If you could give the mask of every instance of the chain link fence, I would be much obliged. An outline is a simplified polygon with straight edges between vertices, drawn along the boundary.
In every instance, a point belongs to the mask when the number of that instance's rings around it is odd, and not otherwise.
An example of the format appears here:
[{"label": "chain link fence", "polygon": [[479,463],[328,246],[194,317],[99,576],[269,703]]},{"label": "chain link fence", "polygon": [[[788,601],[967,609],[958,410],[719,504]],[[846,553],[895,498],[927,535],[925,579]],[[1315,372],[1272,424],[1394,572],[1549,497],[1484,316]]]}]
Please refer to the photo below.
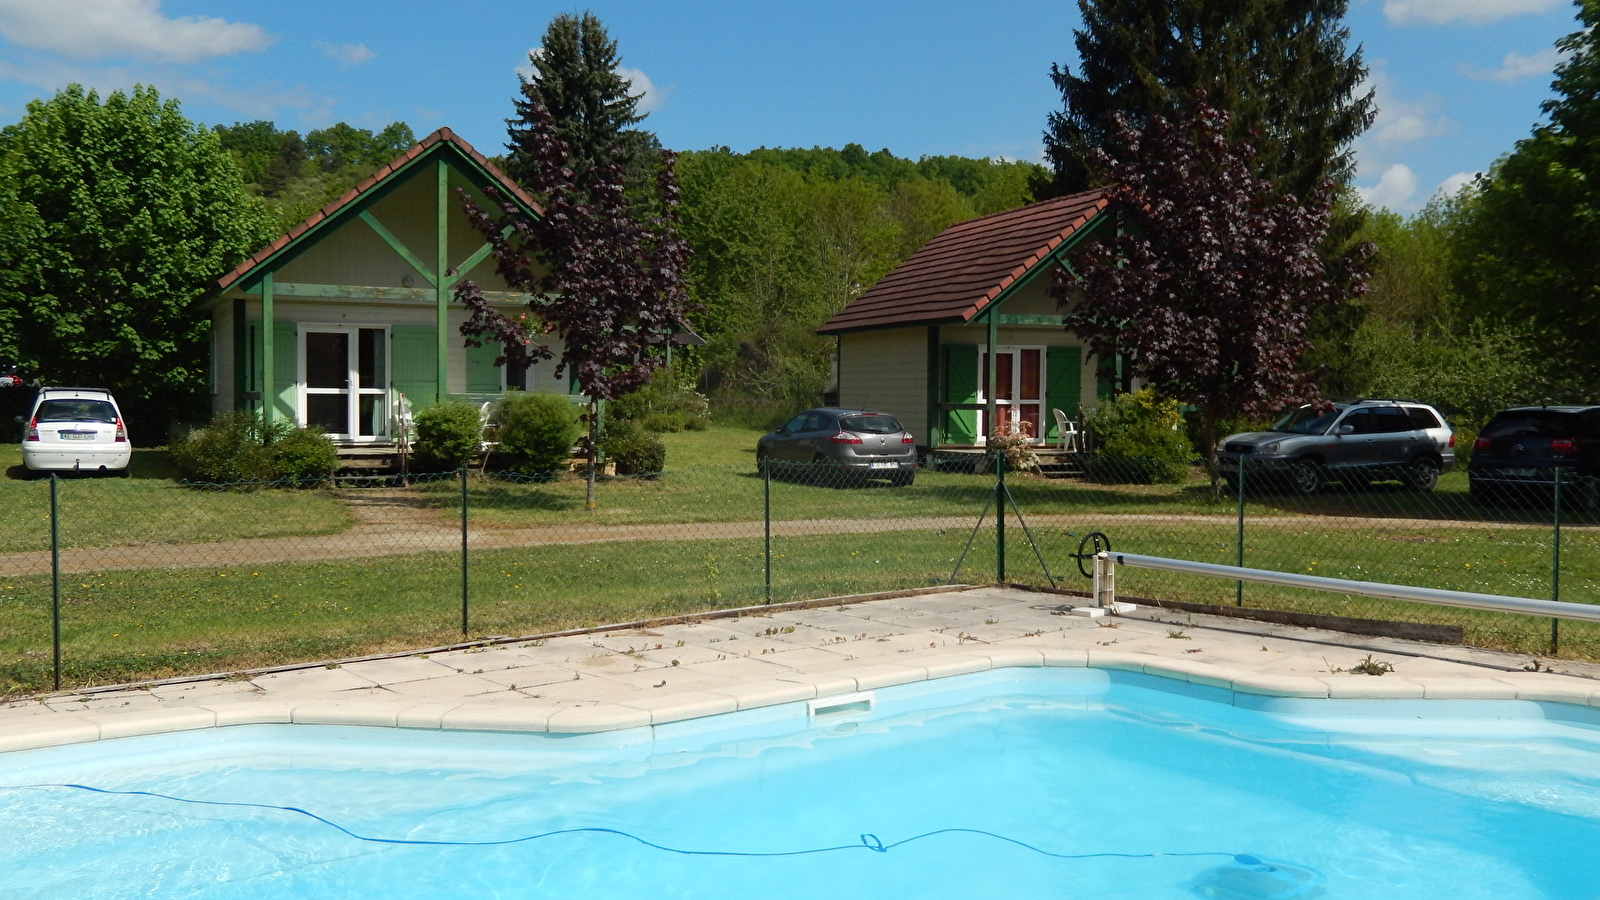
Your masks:
[{"label": "chain link fence", "polygon": [[[1075,558],[1090,532],[1105,534],[1117,551],[1350,579],[1580,602],[1600,602],[1594,494],[1548,485],[1473,502],[1463,472],[1448,473],[1429,491],[1382,471],[1349,474],[1303,495],[1293,482],[1254,477],[1149,485],[1149,468],[1103,460],[1062,478],[999,470],[990,457],[971,454],[932,461],[907,484],[898,473],[848,472],[823,465],[682,468],[651,477],[601,478],[595,510],[587,510],[581,477],[544,479],[465,471],[346,481],[311,488],[257,484],[193,487],[161,479],[56,478],[0,485],[0,695],[436,646],[467,638],[525,635],[779,602],[944,584],[1005,582],[1088,591]],[[1600,659],[1600,631],[1583,624],[1223,581],[1131,568],[1118,574],[1121,594],[1153,600],[1458,627],[1467,643],[1534,654]]]}]

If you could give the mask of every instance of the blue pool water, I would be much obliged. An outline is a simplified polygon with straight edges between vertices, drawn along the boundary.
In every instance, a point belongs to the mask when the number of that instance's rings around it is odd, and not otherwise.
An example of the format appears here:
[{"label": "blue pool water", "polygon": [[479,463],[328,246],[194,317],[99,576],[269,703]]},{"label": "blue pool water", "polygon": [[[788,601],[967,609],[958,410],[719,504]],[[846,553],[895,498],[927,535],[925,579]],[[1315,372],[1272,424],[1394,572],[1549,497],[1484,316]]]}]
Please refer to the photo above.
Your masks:
[{"label": "blue pool water", "polygon": [[570,737],[291,726],[238,727],[0,755],[0,897],[84,899],[137,897],[260,900],[315,898],[920,898],[1387,898],[1597,898],[1600,883],[1600,732],[1585,710],[1528,703],[1290,701],[1235,697],[1127,672],[1014,669],[877,692],[873,708],[806,718],[804,704],[620,733]]}]

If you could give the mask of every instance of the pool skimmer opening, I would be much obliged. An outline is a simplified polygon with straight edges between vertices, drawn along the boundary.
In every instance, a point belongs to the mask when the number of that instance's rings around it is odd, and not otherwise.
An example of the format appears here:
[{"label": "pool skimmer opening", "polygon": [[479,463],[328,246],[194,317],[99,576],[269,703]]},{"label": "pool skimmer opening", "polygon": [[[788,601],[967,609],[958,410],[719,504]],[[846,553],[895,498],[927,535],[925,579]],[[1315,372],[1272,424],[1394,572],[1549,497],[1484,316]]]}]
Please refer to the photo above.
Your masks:
[{"label": "pool skimmer opening", "polygon": [[869,713],[873,710],[875,699],[873,692],[857,692],[807,701],[807,716],[810,721],[825,720],[853,714]]}]

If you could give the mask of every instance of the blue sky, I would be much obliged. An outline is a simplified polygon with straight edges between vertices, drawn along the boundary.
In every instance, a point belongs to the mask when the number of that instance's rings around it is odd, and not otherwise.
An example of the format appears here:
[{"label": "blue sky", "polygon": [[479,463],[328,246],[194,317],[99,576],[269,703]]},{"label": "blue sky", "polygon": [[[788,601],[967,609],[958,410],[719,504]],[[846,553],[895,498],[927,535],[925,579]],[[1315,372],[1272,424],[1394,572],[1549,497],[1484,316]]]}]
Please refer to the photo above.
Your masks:
[{"label": "blue sky", "polygon": [[[721,0],[595,0],[590,6],[620,45],[623,65],[646,95],[650,126],[670,148],[842,145],[850,141],[910,158],[941,154],[1040,159],[1045,116],[1061,103],[1048,78],[1050,63],[1076,64],[1071,32],[1079,23],[1076,3],[997,0],[817,0],[784,4]],[[402,119],[421,135],[446,124],[486,153],[499,153],[517,74],[552,16],[586,7],[535,0],[250,0],[0,0],[0,122],[16,122],[28,103],[76,81],[105,92],[143,82],[180,101],[187,116],[209,124],[264,118],[303,131],[342,121],[372,129]],[[1359,143],[1358,186],[1372,203],[1412,212],[1437,191],[1486,168],[1528,134],[1549,91],[1556,39],[1577,29],[1572,0],[1352,0],[1347,22],[1353,44],[1362,44],[1381,111],[1376,125]]]}]

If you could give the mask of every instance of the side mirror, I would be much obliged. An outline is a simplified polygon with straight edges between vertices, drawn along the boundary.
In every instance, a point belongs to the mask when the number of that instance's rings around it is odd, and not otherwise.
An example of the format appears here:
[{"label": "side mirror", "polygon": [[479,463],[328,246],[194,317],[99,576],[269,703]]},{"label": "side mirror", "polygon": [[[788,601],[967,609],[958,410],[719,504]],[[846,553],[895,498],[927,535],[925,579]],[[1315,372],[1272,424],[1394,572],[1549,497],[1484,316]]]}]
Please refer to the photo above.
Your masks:
[{"label": "side mirror", "polygon": [[1354,433],[1354,425],[1345,424],[1340,426],[1336,430],[1337,435],[1346,435]]},{"label": "side mirror", "polygon": [[24,424],[26,421],[26,417],[19,415],[14,417],[14,421],[19,424]]},{"label": "side mirror", "polygon": [[791,432],[786,425],[779,428],[775,433],[781,436],[788,436]]}]

